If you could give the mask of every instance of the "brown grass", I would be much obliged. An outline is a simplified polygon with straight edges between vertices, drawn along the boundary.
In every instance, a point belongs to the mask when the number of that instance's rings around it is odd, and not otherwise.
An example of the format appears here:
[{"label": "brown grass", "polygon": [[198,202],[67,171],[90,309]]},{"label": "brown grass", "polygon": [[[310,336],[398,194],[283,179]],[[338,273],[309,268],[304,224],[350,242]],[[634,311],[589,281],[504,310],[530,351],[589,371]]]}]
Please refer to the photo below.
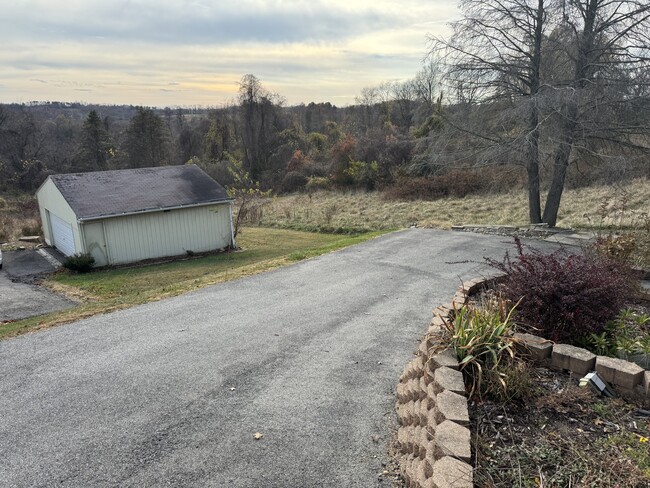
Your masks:
[{"label": "brown grass", "polygon": [[[270,198],[257,214],[256,224],[267,226],[311,230],[329,230],[348,231],[358,229],[371,230],[404,228],[414,224],[423,227],[448,228],[456,224],[526,225],[528,220],[527,197],[525,191],[515,191],[503,194],[475,195],[458,198],[446,198],[434,201],[395,201],[386,199],[378,192],[323,192],[310,195],[298,194]],[[613,226],[636,227],[645,213],[650,212],[650,181],[644,179],[632,181],[624,185],[584,188],[564,192],[558,223],[559,227],[594,228]]]},{"label": "brown grass", "polygon": [[42,235],[40,216],[38,212],[38,206],[34,197],[28,196],[22,196],[20,197],[0,197],[0,244],[5,244],[9,247],[17,245],[19,237],[26,235]]}]

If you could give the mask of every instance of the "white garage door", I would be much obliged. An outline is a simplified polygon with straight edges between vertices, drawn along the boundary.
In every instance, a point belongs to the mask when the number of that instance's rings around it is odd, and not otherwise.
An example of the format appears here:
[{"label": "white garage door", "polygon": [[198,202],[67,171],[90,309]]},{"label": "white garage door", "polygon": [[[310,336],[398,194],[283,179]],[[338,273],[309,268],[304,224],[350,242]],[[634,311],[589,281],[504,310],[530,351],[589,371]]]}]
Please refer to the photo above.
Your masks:
[{"label": "white garage door", "polygon": [[56,248],[66,256],[71,256],[76,252],[72,228],[70,224],[53,214],[49,213],[52,232],[53,236],[53,243]]}]

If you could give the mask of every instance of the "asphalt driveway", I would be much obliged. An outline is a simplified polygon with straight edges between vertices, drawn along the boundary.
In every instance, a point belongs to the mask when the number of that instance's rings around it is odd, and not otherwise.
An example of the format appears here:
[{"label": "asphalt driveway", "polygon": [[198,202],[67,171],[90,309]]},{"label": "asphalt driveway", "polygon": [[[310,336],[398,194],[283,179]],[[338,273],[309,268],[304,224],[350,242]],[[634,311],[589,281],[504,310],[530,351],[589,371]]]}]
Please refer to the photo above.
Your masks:
[{"label": "asphalt driveway", "polygon": [[390,486],[379,478],[394,422],[394,388],[401,371],[427,327],[433,306],[448,301],[461,280],[476,277],[483,271],[482,256],[501,256],[507,246],[503,238],[432,230],[413,229],[380,237],[372,241],[267,273],[207,288],[193,293],[0,342],[0,486],[25,487],[41,486],[352,487]]},{"label": "asphalt driveway", "polygon": [[0,271],[0,322],[22,319],[68,308],[74,305],[73,302],[44,288],[33,284],[34,279],[44,274],[53,272],[57,269],[56,262],[42,251],[32,250],[24,250],[20,251],[3,251],[3,267]]}]

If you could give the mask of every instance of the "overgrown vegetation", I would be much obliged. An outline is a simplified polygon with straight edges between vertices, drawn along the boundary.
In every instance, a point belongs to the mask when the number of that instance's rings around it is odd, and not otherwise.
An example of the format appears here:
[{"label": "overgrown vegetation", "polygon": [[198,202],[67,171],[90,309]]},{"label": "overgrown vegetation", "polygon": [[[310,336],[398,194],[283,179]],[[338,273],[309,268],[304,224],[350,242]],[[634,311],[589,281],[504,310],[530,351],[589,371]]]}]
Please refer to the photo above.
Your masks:
[{"label": "overgrown vegetation", "polygon": [[[526,297],[513,309],[495,290],[486,290],[466,307],[452,312],[452,319],[447,322],[450,346],[456,351],[470,392],[470,413],[475,486],[483,488],[528,487],[610,486],[636,488],[650,486],[650,459],[649,452],[650,424],[646,412],[633,403],[617,398],[602,397],[589,387],[578,387],[578,378],[531,364],[520,352],[513,334],[519,328],[511,320],[525,304]],[[616,355],[632,360],[639,359],[620,354],[629,344],[621,346],[632,338],[636,338],[632,351],[642,352],[643,340],[647,340],[650,317],[637,307],[635,311],[627,309],[605,327],[607,335],[590,337],[588,341],[595,353]]]},{"label": "overgrown vegetation", "polygon": [[617,187],[603,199],[593,217],[588,216],[597,233],[597,238],[593,246],[594,251],[613,259],[632,265],[645,266],[650,267],[650,211],[646,206],[639,208],[634,205],[635,196],[626,187]]},{"label": "overgrown vegetation", "polygon": [[628,307],[620,312],[615,319],[608,322],[601,333],[593,333],[581,340],[581,345],[597,354],[624,359],[638,364],[645,369],[650,369],[650,315],[640,310]]},{"label": "overgrown vegetation", "polygon": [[506,298],[514,302],[520,301],[516,316],[517,321],[530,332],[554,341],[575,344],[592,334],[599,334],[603,332],[607,322],[615,317],[629,298],[634,288],[629,271],[624,264],[597,254],[573,254],[562,249],[550,254],[545,254],[531,248],[526,248],[516,237],[517,256],[512,257],[507,253],[503,261],[487,260],[495,267],[507,274],[500,287]]},{"label": "overgrown vegetation", "polygon": [[445,321],[447,333],[446,342],[456,354],[467,384],[471,385],[469,394],[471,398],[475,393],[479,398],[486,393],[507,396],[508,388],[504,371],[510,369],[515,362],[514,345],[512,335],[515,327],[510,318],[514,309],[510,309],[504,300],[498,297],[483,300],[479,305],[468,305],[452,312],[452,317]]},{"label": "overgrown vegetation", "polygon": [[475,467],[474,478],[475,486],[483,488],[584,487],[605,487],[640,488],[650,486],[650,459],[648,445],[650,434],[650,423],[635,406],[620,399],[602,398],[590,389],[578,387],[574,378],[542,368],[536,369],[527,370],[528,382],[534,386],[525,402],[484,401],[470,404],[473,455]]}]

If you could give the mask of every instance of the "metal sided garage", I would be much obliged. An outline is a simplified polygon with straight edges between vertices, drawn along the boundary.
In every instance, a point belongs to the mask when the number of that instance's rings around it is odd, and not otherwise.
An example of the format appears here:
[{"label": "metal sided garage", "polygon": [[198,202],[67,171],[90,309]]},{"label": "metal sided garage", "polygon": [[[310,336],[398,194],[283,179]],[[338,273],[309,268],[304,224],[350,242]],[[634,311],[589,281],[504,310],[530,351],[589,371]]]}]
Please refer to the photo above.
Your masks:
[{"label": "metal sided garage", "polygon": [[65,255],[88,253],[94,257],[96,266],[123,264],[158,258],[219,250],[235,246],[232,224],[231,200],[223,187],[195,165],[184,165],[82,173],[50,175],[36,192],[46,243],[57,248]]}]

